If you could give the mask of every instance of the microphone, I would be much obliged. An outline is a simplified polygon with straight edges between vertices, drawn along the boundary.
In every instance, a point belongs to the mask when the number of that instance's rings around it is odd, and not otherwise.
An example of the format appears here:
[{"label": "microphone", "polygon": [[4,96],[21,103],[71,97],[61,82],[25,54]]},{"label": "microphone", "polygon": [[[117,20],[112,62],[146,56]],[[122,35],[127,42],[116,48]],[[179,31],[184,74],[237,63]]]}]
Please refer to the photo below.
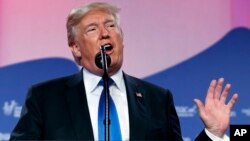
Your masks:
[{"label": "microphone", "polygon": [[110,96],[109,87],[109,82],[108,82],[110,78],[109,79],[108,72],[108,67],[109,67],[111,63],[111,59],[109,55],[106,54],[106,50],[112,49],[112,46],[109,44],[107,44],[100,47],[100,52],[96,55],[95,60],[96,66],[101,69],[103,69],[103,74],[102,78],[104,83],[104,92],[105,100],[104,98],[105,106],[105,111],[104,126],[104,139],[105,141],[109,141],[110,139],[110,122],[111,124],[110,118],[110,114],[109,116],[110,111],[109,100]]},{"label": "microphone", "polygon": [[[108,44],[107,45],[101,46],[100,50],[101,50],[99,53],[98,52],[95,58],[95,63],[98,68],[102,69],[105,67],[102,67],[106,64],[107,64],[107,67],[109,67],[111,63],[111,59],[109,55],[106,54],[106,48],[110,48],[112,46]],[[102,57],[102,51],[103,49],[103,56],[104,56],[104,53],[106,57],[105,57]],[[106,60],[106,63],[102,62],[104,61],[102,60]]]}]

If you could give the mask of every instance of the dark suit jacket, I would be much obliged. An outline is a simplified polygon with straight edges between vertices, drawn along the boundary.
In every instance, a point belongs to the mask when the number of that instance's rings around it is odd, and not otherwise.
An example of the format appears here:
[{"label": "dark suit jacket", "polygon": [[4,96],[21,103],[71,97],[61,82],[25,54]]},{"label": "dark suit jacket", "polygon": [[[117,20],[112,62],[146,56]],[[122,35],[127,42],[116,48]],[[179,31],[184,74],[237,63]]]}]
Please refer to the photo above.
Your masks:
[{"label": "dark suit jacket", "polygon": [[[10,140],[90,140],[94,140],[93,131],[90,118],[83,81],[82,71],[74,75],[61,78],[35,85],[30,89],[24,106],[23,105],[22,115],[18,123],[12,133]],[[128,75],[124,74],[125,84],[126,85],[129,113],[130,135],[130,140],[158,140],[181,141],[182,139],[179,121],[174,105],[172,95],[169,91],[151,84]],[[203,131],[200,135],[203,141],[208,138]],[[136,96],[136,93],[141,93],[142,97]]]}]

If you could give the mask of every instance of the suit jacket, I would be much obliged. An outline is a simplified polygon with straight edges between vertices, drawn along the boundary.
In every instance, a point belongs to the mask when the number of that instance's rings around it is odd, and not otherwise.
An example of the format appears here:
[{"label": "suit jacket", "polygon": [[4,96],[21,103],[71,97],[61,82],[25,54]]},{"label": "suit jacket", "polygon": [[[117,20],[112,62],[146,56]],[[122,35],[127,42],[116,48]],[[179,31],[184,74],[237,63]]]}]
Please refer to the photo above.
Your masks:
[{"label": "suit jacket", "polygon": [[[91,123],[83,81],[82,71],[79,73],[69,76],[52,80],[32,86],[29,92],[22,110],[22,114],[20,119],[12,133],[10,140],[94,140],[93,131]],[[129,114],[130,140],[158,140],[177,141],[181,141],[182,139],[179,121],[174,105],[172,95],[169,90],[164,89],[149,83],[128,75],[124,73],[125,84],[126,86]],[[197,139],[203,141],[208,138],[203,130]],[[137,96],[136,93],[141,93],[143,96]]]}]

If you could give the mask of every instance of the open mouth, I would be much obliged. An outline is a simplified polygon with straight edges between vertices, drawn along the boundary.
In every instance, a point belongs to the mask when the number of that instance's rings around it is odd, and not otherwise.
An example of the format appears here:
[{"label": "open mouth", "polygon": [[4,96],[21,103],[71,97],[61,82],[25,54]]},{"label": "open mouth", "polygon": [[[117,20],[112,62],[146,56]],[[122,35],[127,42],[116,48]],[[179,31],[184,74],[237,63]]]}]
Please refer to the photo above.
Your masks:
[{"label": "open mouth", "polygon": [[102,46],[104,47],[106,51],[111,51],[113,48],[114,47],[110,44],[106,44]]}]

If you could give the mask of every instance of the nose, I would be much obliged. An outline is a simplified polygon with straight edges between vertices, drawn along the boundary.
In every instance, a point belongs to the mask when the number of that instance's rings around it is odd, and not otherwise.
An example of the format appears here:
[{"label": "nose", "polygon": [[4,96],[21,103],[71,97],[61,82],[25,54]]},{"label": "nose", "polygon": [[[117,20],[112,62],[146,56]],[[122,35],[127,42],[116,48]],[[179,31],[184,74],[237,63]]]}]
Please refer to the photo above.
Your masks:
[{"label": "nose", "polygon": [[106,39],[110,37],[109,34],[109,30],[105,28],[107,27],[102,27],[100,31],[101,31],[100,34],[100,39]]}]

